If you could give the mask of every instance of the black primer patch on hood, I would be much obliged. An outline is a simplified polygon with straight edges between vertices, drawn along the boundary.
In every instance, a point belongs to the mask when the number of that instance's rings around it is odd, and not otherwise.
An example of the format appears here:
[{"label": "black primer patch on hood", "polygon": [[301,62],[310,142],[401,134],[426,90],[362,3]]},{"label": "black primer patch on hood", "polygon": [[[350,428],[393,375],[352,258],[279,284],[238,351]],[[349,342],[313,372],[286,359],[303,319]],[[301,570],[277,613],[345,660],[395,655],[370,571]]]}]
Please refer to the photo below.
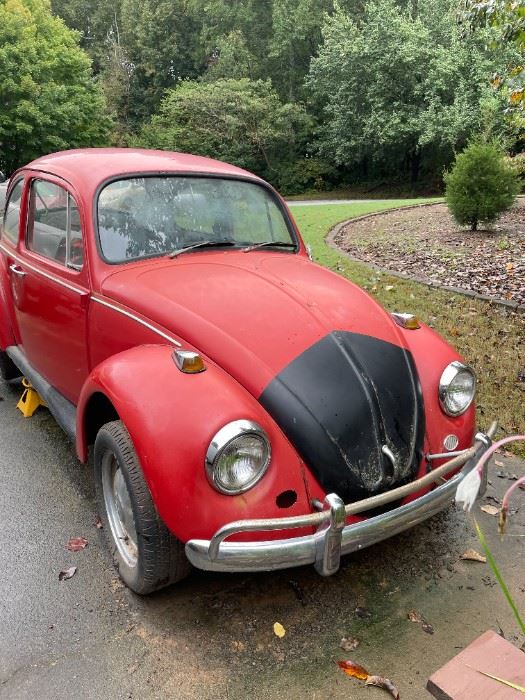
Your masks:
[{"label": "black primer patch on hood", "polygon": [[[347,503],[410,481],[415,477],[422,457],[424,434],[424,406],[416,368],[410,352],[396,345],[368,336],[340,331],[336,331],[326,336],[290,363],[264,390],[259,401],[280,426],[325,491],[337,493]],[[384,445],[394,458],[394,464],[383,450]]]}]

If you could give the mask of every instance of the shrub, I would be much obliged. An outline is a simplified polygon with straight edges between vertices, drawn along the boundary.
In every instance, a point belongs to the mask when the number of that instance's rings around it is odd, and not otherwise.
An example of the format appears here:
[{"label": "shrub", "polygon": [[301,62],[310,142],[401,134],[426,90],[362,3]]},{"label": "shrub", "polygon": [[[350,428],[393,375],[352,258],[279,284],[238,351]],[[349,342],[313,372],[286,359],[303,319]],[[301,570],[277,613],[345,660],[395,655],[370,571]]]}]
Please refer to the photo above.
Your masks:
[{"label": "shrub", "polygon": [[445,195],[447,204],[453,216],[460,225],[468,225],[476,231],[480,222],[490,223],[511,206],[520,190],[519,178],[515,168],[508,163],[503,152],[493,144],[472,143],[458,156],[452,170],[445,174],[446,191]]}]

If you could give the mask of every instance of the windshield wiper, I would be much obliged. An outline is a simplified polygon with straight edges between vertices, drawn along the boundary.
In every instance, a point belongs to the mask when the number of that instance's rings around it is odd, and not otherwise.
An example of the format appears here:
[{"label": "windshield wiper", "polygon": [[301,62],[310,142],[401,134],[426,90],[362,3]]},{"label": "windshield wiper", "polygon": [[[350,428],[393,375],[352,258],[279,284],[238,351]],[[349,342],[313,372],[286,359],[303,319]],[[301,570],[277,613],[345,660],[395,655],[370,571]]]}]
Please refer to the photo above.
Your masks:
[{"label": "windshield wiper", "polygon": [[171,252],[168,256],[170,259],[174,258],[179,255],[193,249],[204,247],[214,247],[233,246],[236,244],[232,241],[225,240],[223,241],[216,241],[208,240],[206,241],[202,241],[192,245]]},{"label": "windshield wiper", "polygon": [[295,248],[296,244],[291,242],[275,241],[267,241],[255,244],[242,249],[242,252],[246,253],[259,248],[264,247],[269,247],[274,246],[276,247]]}]

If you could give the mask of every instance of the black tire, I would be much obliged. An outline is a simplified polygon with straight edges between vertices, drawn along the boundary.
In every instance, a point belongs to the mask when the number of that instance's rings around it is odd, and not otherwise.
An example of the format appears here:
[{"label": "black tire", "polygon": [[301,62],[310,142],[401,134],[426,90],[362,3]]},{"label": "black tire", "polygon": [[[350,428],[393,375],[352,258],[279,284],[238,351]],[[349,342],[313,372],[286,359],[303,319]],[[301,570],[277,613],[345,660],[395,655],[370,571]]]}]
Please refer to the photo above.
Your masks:
[{"label": "black tire", "polygon": [[[136,593],[144,595],[181,580],[188,574],[191,568],[184,551],[184,545],[171,534],[161,519],[154,505],[130,436],[122,421],[114,421],[104,425],[97,434],[94,450],[94,464],[98,506],[103,526],[103,531],[115,565],[123,582]],[[125,536],[118,536],[119,522],[124,528]],[[133,534],[128,537],[124,522],[130,523],[129,532]],[[126,499],[122,484],[126,485],[129,503]],[[121,497],[114,497],[118,491]]]},{"label": "black tire", "polygon": [[22,376],[20,371],[5,352],[0,350],[0,376],[3,380],[8,381],[18,378]]}]

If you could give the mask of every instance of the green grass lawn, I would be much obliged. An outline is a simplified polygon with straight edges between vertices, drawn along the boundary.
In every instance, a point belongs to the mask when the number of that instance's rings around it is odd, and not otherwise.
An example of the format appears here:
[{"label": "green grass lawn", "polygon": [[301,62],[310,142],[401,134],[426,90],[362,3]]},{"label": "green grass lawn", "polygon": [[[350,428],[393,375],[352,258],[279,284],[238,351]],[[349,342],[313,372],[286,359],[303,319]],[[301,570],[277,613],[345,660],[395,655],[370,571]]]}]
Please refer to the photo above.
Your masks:
[{"label": "green grass lawn", "polygon": [[[518,381],[518,372],[525,369],[525,316],[512,313],[486,302],[428,287],[418,283],[377,272],[361,263],[352,261],[325,244],[326,233],[336,224],[347,219],[368,213],[431,200],[396,200],[350,204],[290,206],[305,241],[311,246],[314,260],[346,277],[365,289],[387,309],[415,313],[421,320],[430,325],[458,350],[477,373],[479,385],[478,400],[478,421],[480,428],[487,428],[492,419],[497,419],[505,432],[525,434],[525,383]],[[515,452],[525,457],[524,443],[516,443]]]}]

